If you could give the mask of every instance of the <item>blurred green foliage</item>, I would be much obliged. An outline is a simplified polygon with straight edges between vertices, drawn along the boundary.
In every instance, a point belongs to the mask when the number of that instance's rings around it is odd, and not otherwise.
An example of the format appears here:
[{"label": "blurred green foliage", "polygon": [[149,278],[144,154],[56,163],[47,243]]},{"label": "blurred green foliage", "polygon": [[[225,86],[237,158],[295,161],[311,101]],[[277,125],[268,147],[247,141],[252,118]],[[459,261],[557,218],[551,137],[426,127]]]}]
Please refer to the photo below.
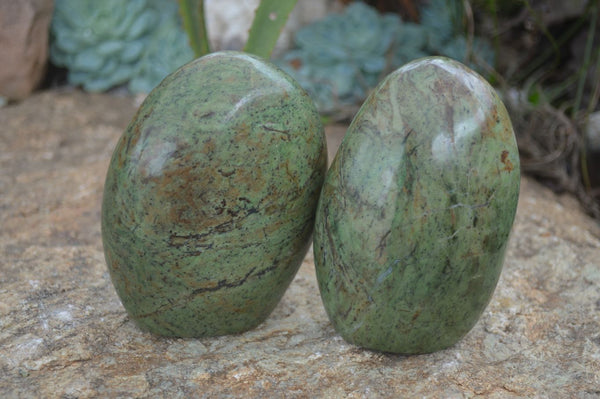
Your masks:
[{"label": "blurred green foliage", "polygon": [[178,15],[178,6],[175,1],[167,0],[56,0],[51,29],[50,58],[53,64],[68,68],[68,82],[75,85],[82,85],[86,91],[104,91],[115,86],[126,84],[132,92],[148,92],[158,84],[166,75],[193,58],[193,54]]},{"label": "blurred green foliage", "polygon": [[250,28],[248,39],[244,47],[243,51],[257,55],[266,59],[270,59],[272,52],[290,14],[298,0],[261,0],[255,14],[254,19]]},{"label": "blurred green foliage", "polygon": [[[330,112],[345,104],[358,104],[387,73],[413,59],[428,55],[443,55],[460,60],[476,68],[469,55],[474,54],[487,63],[493,64],[494,54],[487,42],[477,37],[468,40],[464,33],[462,3],[448,0],[432,0],[421,11],[421,24],[403,22],[397,14],[380,14],[374,9],[361,2],[352,3],[342,14],[332,14],[300,30],[296,36],[296,48],[287,53],[279,64],[300,82],[311,95],[322,112]],[[54,17],[52,21],[50,55],[53,63],[68,69],[68,82],[90,91],[102,91],[124,84],[133,92],[149,92],[168,74],[194,57],[189,38],[196,38],[208,42],[203,29],[188,29],[189,37],[185,33],[177,8],[188,3],[189,9],[181,8],[182,14],[193,22],[205,15],[193,13],[203,2],[199,0],[185,2],[170,0],[56,0]],[[282,25],[296,0],[277,2],[262,0],[264,20],[278,15],[273,28],[263,21],[257,24],[247,46],[259,48],[268,56]],[[269,45],[264,44],[264,40],[253,40],[261,45],[250,45],[252,36],[264,37],[265,32],[270,34]],[[282,9],[272,9],[271,3]]]},{"label": "blurred green foliage", "polygon": [[471,55],[476,54],[479,60],[494,65],[494,52],[485,39],[474,37],[470,42],[463,32],[463,17],[462,2],[446,0],[432,0],[421,12],[421,24],[403,22],[397,14],[380,14],[373,8],[362,2],[353,2],[340,14],[332,14],[298,31],[295,37],[296,48],[286,53],[279,62],[280,66],[294,77],[311,95],[322,113],[331,113],[346,105],[359,104],[385,75],[405,63],[417,58],[429,55],[442,55],[459,60],[478,70],[478,65],[471,61]]},{"label": "blurred green foliage", "polygon": [[183,27],[188,37],[190,45],[194,53],[195,57],[200,57],[210,52],[210,46],[207,29],[204,6],[204,0],[178,0],[180,12],[183,21]]}]

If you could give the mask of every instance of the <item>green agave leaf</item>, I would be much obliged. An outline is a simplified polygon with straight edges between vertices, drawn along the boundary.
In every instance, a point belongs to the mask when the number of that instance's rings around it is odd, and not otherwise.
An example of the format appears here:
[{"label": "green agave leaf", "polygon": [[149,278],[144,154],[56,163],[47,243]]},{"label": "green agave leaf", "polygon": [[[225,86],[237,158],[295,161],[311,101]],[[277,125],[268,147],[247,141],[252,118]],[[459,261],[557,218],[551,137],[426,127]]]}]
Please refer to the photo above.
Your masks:
[{"label": "green agave leaf", "polygon": [[298,0],[261,0],[256,12],[249,34],[248,40],[244,49],[244,51],[269,59],[279,36],[287,20],[290,13]]},{"label": "green agave leaf", "polygon": [[179,0],[179,8],[183,23],[184,29],[188,36],[190,46],[193,50],[196,57],[198,57],[210,53],[210,46],[205,21],[204,4],[204,0]]}]

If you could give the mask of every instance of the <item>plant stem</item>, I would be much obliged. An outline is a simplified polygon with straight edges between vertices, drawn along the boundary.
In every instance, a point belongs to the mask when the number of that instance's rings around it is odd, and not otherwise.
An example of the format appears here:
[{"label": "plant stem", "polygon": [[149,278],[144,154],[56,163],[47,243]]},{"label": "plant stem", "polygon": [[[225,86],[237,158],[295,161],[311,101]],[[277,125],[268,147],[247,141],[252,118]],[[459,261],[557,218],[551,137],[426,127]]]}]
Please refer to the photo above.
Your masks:
[{"label": "plant stem", "polygon": [[184,29],[187,33],[190,45],[196,57],[199,57],[209,53],[210,49],[208,37],[205,20],[204,7],[204,0],[179,0],[179,8],[183,23]]},{"label": "plant stem", "polygon": [[539,56],[527,65],[525,65],[523,70],[517,74],[514,78],[515,81],[519,82],[525,79],[537,69],[548,63],[548,59],[554,55],[554,59],[551,64],[550,68],[556,66],[560,59],[560,48],[577,33],[587,20],[587,15],[583,15],[580,17],[564,31],[558,39],[554,38],[543,24],[540,17],[532,8],[528,0],[525,0],[525,4],[534,19],[538,27],[551,44],[551,48],[547,49]]},{"label": "plant stem", "polygon": [[571,113],[571,118],[575,118],[580,107],[583,95],[583,91],[587,77],[587,71],[590,65],[592,48],[593,44],[597,21],[597,5],[595,1],[591,9],[591,17],[590,26],[588,32],[588,36],[584,51],[584,57],[581,68],[579,72],[579,79],[575,99],[575,103]]},{"label": "plant stem", "polygon": [[261,0],[256,12],[252,25],[249,32],[249,37],[244,49],[245,52],[251,53],[269,59],[279,36],[285,24],[290,13],[298,0]]},{"label": "plant stem", "polygon": [[[585,83],[587,79],[587,72],[590,65],[592,49],[597,22],[598,12],[598,2],[597,0],[593,2],[591,9],[591,18],[590,27],[588,31],[588,36],[584,52],[584,58],[580,72],[579,70],[580,77],[577,88],[575,100],[571,115],[574,120],[577,116],[582,100]],[[584,144],[581,149],[581,170],[583,183],[587,193],[591,190],[591,182],[588,167],[586,138],[584,133],[583,136]]]}]

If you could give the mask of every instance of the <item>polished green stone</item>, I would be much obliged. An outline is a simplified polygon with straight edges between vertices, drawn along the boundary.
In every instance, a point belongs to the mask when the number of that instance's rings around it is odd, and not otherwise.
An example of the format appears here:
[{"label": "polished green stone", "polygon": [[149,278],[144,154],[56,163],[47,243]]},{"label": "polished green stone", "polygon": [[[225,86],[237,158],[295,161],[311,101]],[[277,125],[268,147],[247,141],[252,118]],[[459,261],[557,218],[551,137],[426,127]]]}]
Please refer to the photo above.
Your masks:
[{"label": "polished green stone", "polygon": [[409,63],[388,76],[369,97],[354,119],[326,176],[317,211],[314,241],[316,271],[322,298],[327,312],[335,328],[348,342],[371,349],[406,354],[432,352],[453,345],[473,327],[491,298],[501,272],[506,245],[514,218],[518,199],[520,176],[518,151],[509,115],[492,87],[481,77],[458,62],[438,57],[430,57]]},{"label": "polished green stone", "polygon": [[211,336],[241,332],[255,327],[267,317],[279,301],[298,269],[310,243],[316,207],[326,168],[326,146],[320,118],[311,100],[295,81],[267,61],[239,52],[220,52],[192,61],[169,76],[148,96],[118,142],[107,173],[102,208],[102,234],[106,260],[113,284],[130,317],[143,329],[162,335],[188,337]]}]

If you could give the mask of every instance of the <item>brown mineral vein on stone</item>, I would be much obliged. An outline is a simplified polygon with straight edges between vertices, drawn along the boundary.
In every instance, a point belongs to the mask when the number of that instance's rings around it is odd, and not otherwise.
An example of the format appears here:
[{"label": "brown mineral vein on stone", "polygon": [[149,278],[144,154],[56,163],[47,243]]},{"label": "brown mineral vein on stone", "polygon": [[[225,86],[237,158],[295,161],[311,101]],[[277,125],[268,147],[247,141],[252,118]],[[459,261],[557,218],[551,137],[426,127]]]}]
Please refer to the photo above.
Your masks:
[{"label": "brown mineral vein on stone", "polygon": [[[454,347],[430,355],[402,357],[361,350],[344,342],[333,330],[321,305],[310,252],[280,304],[266,322],[256,329],[240,335],[201,340],[163,339],[140,331],[126,316],[108,276],[101,245],[99,215],[104,176],[114,144],[135,111],[131,98],[58,91],[37,94],[20,104],[0,109],[0,397],[211,397],[367,398],[410,397],[487,397],[496,398],[565,397],[600,398],[600,226],[581,212],[574,198],[558,197],[528,178],[523,179],[519,206],[502,276],[490,305],[472,331]],[[328,136],[337,141],[344,129],[329,129]]]}]

